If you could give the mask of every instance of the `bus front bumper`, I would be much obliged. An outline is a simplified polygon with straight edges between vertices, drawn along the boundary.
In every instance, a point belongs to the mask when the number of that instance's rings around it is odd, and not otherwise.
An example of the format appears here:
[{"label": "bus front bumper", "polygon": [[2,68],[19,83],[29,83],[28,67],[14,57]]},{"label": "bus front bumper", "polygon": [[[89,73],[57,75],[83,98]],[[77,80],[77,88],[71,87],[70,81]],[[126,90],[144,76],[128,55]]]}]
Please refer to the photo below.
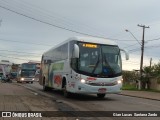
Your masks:
[{"label": "bus front bumper", "polygon": [[80,83],[79,83],[77,87],[76,93],[80,93],[93,94],[100,94],[115,93],[120,93],[121,91],[122,83],[117,84],[112,86],[96,86]]},{"label": "bus front bumper", "polygon": [[36,79],[34,78],[20,78],[19,81],[22,82],[32,82]]}]

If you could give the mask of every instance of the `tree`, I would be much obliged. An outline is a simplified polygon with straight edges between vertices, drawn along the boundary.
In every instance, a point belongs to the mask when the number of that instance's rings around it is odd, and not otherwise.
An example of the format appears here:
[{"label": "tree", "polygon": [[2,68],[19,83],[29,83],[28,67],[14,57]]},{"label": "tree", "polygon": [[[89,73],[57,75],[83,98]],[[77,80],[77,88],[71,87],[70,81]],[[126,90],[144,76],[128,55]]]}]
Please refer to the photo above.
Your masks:
[{"label": "tree", "polygon": [[123,83],[130,83],[131,81],[134,82],[139,79],[139,77],[135,71],[123,71],[122,76],[123,74]]},{"label": "tree", "polygon": [[156,77],[160,75],[160,62],[154,65],[153,66],[153,75]]},{"label": "tree", "polygon": [[145,66],[143,69],[142,83],[142,89],[146,89],[144,88],[149,89],[150,89],[150,79],[153,75],[153,72],[154,68],[149,66]]}]

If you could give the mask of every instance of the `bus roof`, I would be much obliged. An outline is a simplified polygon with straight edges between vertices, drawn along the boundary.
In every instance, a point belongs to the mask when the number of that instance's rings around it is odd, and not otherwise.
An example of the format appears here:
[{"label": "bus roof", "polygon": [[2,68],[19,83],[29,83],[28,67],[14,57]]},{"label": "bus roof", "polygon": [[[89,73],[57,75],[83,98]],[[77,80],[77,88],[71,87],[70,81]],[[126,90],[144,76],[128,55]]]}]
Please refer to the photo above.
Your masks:
[{"label": "bus roof", "polygon": [[115,42],[108,39],[101,38],[93,37],[81,37],[77,36],[75,37],[69,38],[68,41],[77,40],[77,41],[88,42],[100,44],[104,44],[113,45],[117,45]]},{"label": "bus roof", "polygon": [[76,37],[72,37],[68,39],[57,45],[56,45],[44,53],[44,54],[50,51],[50,50],[54,50],[53,49],[62,45],[70,41],[74,41],[73,40],[85,42],[92,43],[102,44],[113,45],[117,45],[117,43],[108,39],[101,38],[95,37],[87,37],[89,36],[84,37],[78,36],[74,36]]}]

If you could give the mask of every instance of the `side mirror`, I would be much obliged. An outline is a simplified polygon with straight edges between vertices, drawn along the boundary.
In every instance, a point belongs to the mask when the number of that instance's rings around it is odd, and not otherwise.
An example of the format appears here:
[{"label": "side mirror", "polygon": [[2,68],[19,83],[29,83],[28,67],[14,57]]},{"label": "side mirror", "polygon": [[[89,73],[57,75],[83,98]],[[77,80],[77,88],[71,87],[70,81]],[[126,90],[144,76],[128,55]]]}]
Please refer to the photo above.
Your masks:
[{"label": "side mirror", "polygon": [[74,44],[73,57],[74,58],[79,58],[79,46],[76,44]]},{"label": "side mirror", "polygon": [[125,53],[126,60],[129,60],[129,53],[125,50],[123,49],[119,49]]}]

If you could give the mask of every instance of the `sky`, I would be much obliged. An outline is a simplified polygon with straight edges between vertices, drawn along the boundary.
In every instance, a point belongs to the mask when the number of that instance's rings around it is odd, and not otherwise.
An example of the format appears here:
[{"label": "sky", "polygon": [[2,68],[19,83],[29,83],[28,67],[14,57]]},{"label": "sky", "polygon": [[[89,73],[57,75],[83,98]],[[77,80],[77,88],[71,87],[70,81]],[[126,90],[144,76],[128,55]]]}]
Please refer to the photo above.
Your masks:
[{"label": "sky", "polygon": [[[28,62],[29,60],[40,61],[41,59],[41,55],[46,51],[57,44],[71,37],[76,36],[84,36],[87,34],[94,36],[103,37],[111,40],[117,42],[120,48],[125,49],[129,52],[130,58],[127,62],[123,53],[122,52],[122,56],[123,70],[132,70],[140,68],[141,46],[142,37],[143,29],[136,25],[144,25],[150,28],[145,28],[144,61],[143,67],[150,65],[150,60],[152,57],[152,65],[159,62],[160,54],[159,55],[160,47],[160,13],[159,15],[160,7],[160,0],[0,0],[0,60],[9,60],[14,63],[19,63]],[[124,31],[127,29],[129,32]],[[83,33],[85,34],[78,34]]]}]

